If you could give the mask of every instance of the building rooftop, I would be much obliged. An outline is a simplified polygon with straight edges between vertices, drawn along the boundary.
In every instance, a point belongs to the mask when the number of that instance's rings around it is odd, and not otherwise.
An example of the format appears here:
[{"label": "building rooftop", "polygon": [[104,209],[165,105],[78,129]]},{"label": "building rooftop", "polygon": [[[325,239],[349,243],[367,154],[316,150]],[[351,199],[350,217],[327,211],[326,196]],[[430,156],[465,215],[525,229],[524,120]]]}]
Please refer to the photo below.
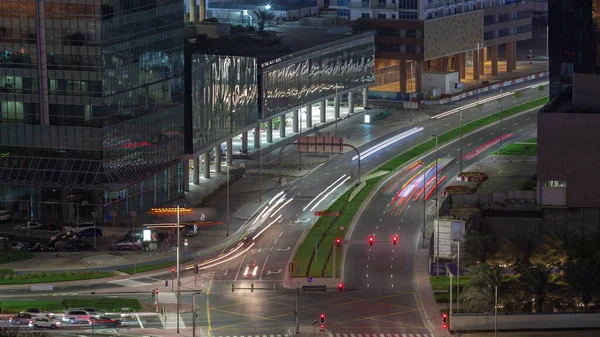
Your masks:
[{"label": "building rooftop", "polygon": [[190,47],[192,53],[212,54],[255,57],[260,64],[297,52],[326,44],[351,37],[358,34],[353,34],[350,28],[346,26],[324,27],[320,28],[296,26],[292,27],[278,26],[265,29],[265,36],[261,36],[258,32],[233,34],[229,37],[223,37],[211,39],[203,35],[187,40],[191,43],[185,48]]}]

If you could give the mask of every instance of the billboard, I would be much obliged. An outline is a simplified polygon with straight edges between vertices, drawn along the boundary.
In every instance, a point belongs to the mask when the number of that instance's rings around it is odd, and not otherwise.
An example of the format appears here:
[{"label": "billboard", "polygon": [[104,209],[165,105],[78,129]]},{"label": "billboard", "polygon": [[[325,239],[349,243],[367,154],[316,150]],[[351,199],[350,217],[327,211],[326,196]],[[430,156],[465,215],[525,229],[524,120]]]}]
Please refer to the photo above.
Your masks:
[{"label": "billboard", "polygon": [[464,240],[465,228],[465,222],[461,220],[450,220],[434,219],[434,256],[438,256],[438,243],[439,245],[439,258],[454,258],[454,254],[457,250],[458,242]]},{"label": "billboard", "polygon": [[424,60],[430,60],[463,52],[471,51],[477,48],[477,43],[483,43],[483,10],[477,10],[475,11],[427,20],[424,23],[425,36],[424,43]]}]

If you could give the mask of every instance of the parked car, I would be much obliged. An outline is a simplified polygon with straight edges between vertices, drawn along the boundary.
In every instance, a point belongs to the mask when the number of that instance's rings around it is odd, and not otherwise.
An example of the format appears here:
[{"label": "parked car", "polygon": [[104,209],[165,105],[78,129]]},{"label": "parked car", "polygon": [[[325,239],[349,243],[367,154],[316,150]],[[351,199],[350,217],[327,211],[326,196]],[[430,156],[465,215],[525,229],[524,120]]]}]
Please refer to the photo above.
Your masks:
[{"label": "parked car", "polygon": [[88,323],[89,325],[107,327],[120,327],[122,323],[121,320],[116,320],[107,316],[100,316],[98,317],[93,317],[89,319]]},{"label": "parked car", "polygon": [[33,317],[29,322],[29,327],[33,329],[38,329],[42,328],[55,329],[59,327],[61,323],[61,322],[53,320],[53,319],[47,317],[43,317],[37,316],[39,317]]},{"label": "parked car", "polygon": [[74,236],[75,238],[75,233],[72,231],[66,231],[63,233],[61,233],[51,237],[50,240],[50,242],[56,243],[57,242],[73,238]]},{"label": "parked car", "polygon": [[72,309],[74,310],[69,310],[64,313],[62,317],[62,321],[67,322],[71,324],[78,322],[89,322],[90,318],[98,316],[95,313],[80,309]]},{"label": "parked car", "polygon": [[89,228],[94,228],[96,227],[94,223],[92,222],[77,222],[73,224],[74,225],[64,227],[65,232],[66,231],[71,231],[75,233],[77,233]]},{"label": "parked car", "polygon": [[111,245],[110,244],[110,249],[113,250],[138,250],[142,249],[143,245],[141,241],[133,241],[130,239],[123,239]]},{"label": "parked car", "polygon": [[37,230],[56,231],[62,232],[63,231],[63,227],[55,224],[45,224],[36,228]]},{"label": "parked car", "polygon": [[43,245],[38,242],[30,242],[27,246],[27,248],[26,248],[28,252],[39,252],[43,251]]},{"label": "parked car", "polygon": [[187,224],[184,228],[182,234],[185,237],[192,237],[196,235],[198,231],[198,227],[195,223],[193,224]]},{"label": "parked car", "polygon": [[15,227],[15,230],[26,230],[37,229],[42,226],[44,225],[38,222],[33,222],[29,221]]},{"label": "parked car", "polygon": [[9,324],[16,325],[25,325],[29,324],[29,321],[34,317],[32,314],[26,313],[20,313],[9,317],[9,321],[8,319]]},{"label": "parked car", "polygon": [[90,243],[86,241],[75,239],[74,240],[70,240],[65,243],[65,250],[73,252],[80,251],[93,250],[94,246]]},{"label": "parked car", "polygon": [[38,308],[28,308],[27,310],[20,312],[30,314],[34,316],[52,316],[53,314],[45,312],[44,312]]},{"label": "parked car", "polygon": [[11,248],[12,250],[21,251],[26,250],[27,246],[24,244],[20,242],[12,242],[11,244]]},{"label": "parked car", "polygon": [[87,228],[75,234],[79,238],[88,238],[99,237],[103,237],[103,230],[99,228]]}]

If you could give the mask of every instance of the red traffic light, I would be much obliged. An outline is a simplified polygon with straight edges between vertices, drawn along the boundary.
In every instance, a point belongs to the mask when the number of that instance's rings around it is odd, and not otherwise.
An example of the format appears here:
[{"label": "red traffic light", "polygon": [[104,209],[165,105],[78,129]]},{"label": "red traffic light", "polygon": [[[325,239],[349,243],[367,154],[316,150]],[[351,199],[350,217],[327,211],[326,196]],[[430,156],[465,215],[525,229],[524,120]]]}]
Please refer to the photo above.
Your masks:
[{"label": "red traffic light", "polygon": [[370,245],[373,245],[374,239],[374,237],[373,236],[369,236],[368,240]]},{"label": "red traffic light", "polygon": [[325,325],[323,324],[321,324],[320,327],[320,329],[325,329]]},{"label": "red traffic light", "polygon": [[325,314],[321,314],[320,318],[321,316],[321,319],[323,319],[325,318]]},{"label": "red traffic light", "polygon": [[447,324],[443,324],[443,329],[447,329],[448,327],[448,325]]},{"label": "red traffic light", "polygon": [[158,296],[159,292],[159,289],[157,288],[156,287],[155,292]]},{"label": "red traffic light", "polygon": [[324,322],[325,324],[325,315],[326,314],[322,313],[320,315],[320,321],[322,327]]},{"label": "red traffic light", "polygon": [[338,285],[339,291],[342,292],[343,288],[343,283],[340,282]]},{"label": "red traffic light", "polygon": [[174,273],[175,273],[175,268],[171,268],[171,272]]},{"label": "red traffic light", "polygon": [[395,234],[392,238],[393,244],[396,245],[398,240],[398,236],[396,235]]},{"label": "red traffic light", "polygon": [[341,244],[341,239],[339,238],[337,238],[336,237],[335,242],[338,248]]}]

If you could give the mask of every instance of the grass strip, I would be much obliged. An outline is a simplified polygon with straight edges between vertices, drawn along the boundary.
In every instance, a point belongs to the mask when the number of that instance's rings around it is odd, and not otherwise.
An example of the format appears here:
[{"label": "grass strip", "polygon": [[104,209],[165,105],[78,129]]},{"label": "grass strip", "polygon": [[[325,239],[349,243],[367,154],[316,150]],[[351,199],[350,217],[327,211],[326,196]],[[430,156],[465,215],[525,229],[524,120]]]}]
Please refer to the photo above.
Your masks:
[{"label": "grass strip", "polygon": [[[135,267],[130,267],[120,268],[116,270],[119,272],[129,274],[133,274],[146,272],[174,266],[177,262],[173,260],[174,261],[169,261],[151,264],[147,264],[139,265]],[[180,264],[185,264],[194,260],[190,258],[180,260]]]},{"label": "grass strip", "polygon": [[56,313],[61,312],[69,308],[93,308],[107,312],[121,312],[121,308],[127,307],[134,311],[142,311],[142,306],[137,299],[117,298],[85,298],[81,299],[68,299],[62,300],[58,299],[46,300],[3,300],[0,304],[0,312],[3,314],[9,314],[18,313],[26,310],[30,308],[37,308],[43,311]]},{"label": "grass strip", "polygon": [[0,274],[0,284],[8,285],[13,284],[25,284],[44,283],[61,282],[83,280],[104,278],[114,276],[113,272],[104,272],[89,270],[91,271],[77,271],[53,272],[39,272],[33,273],[11,274]]},{"label": "grass strip", "polygon": [[507,144],[503,146],[501,151],[495,151],[490,155],[515,156],[537,156],[537,138],[533,138],[520,142],[516,142]]},{"label": "grass strip", "polygon": [[[441,276],[437,277],[432,275],[430,278],[430,283],[433,291],[441,291],[439,290],[447,291],[449,288],[450,278],[447,276]],[[460,276],[460,283],[461,289],[470,282],[470,278],[467,276]],[[457,277],[453,277],[454,288],[456,289],[457,281]]]},{"label": "grass strip", "polygon": [[24,251],[18,251],[10,249],[6,248],[8,249],[0,249],[0,264],[2,264],[27,260],[33,258],[34,254],[30,252]]}]

